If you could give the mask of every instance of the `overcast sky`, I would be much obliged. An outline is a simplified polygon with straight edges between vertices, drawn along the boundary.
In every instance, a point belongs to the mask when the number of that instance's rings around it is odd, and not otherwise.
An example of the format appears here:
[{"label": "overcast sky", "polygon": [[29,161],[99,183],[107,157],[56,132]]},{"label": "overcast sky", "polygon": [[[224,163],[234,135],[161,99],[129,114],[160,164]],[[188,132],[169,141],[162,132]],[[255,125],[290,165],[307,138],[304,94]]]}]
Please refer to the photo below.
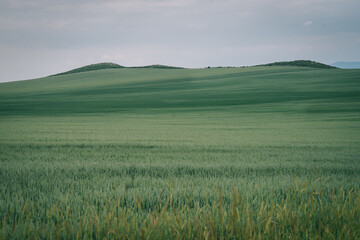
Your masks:
[{"label": "overcast sky", "polygon": [[308,59],[329,64],[338,61],[360,61],[360,0],[121,0],[117,1],[111,0],[0,0],[0,82],[34,78],[45,76],[89,64],[103,62],[112,62],[127,66],[134,66],[154,64],[161,64],[188,67],[223,66],[245,66],[284,60]]}]

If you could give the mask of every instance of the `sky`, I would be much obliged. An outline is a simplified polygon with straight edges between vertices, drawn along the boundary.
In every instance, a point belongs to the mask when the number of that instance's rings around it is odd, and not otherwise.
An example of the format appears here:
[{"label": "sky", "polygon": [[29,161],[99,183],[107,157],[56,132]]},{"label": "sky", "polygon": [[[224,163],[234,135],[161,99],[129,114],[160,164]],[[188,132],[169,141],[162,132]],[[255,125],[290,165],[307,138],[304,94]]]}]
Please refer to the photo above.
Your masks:
[{"label": "sky", "polygon": [[339,61],[360,61],[360,0],[117,0],[0,0],[0,82],[20,80],[42,77],[90,64],[104,62],[112,62],[126,66],[136,66],[158,64],[195,68],[210,66],[248,66],[279,61],[306,59],[329,64]]}]

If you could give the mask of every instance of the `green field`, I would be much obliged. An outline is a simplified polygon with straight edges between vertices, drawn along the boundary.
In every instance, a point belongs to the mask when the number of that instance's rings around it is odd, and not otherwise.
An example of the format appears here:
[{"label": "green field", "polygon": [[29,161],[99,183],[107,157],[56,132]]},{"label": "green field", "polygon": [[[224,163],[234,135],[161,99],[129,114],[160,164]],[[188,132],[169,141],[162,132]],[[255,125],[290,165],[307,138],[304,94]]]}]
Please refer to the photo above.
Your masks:
[{"label": "green field", "polygon": [[113,68],[53,76],[39,79],[0,84],[0,239],[50,239],[274,239],[360,239],[360,70],[322,69],[292,66],[260,66],[244,68],[183,69],[141,68]]}]

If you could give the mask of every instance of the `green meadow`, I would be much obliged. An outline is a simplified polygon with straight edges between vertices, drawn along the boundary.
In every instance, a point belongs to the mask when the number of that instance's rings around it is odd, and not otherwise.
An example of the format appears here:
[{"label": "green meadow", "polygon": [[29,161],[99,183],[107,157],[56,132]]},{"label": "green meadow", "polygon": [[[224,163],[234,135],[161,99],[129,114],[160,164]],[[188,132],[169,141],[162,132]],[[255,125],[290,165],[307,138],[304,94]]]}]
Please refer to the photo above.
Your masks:
[{"label": "green meadow", "polygon": [[0,84],[0,239],[360,239],[360,70],[327,69],[292,66],[259,66],[243,68],[184,69],[158,68],[111,68],[57,75],[38,79]]}]

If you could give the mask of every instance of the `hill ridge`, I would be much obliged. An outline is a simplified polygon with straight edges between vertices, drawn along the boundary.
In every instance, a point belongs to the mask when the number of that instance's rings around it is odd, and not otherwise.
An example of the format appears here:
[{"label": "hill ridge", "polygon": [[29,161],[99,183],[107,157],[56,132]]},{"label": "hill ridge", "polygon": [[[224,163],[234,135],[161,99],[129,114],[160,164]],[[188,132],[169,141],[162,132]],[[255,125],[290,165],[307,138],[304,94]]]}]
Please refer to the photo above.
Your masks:
[{"label": "hill ridge", "polygon": [[[137,66],[127,67],[114,63],[110,62],[102,62],[104,63],[100,63],[92,64],[77,68],[64,72],[52,75],[50,76],[59,76],[69,74],[85,72],[92,71],[107,69],[122,68],[143,68],[166,69],[184,69],[186,68],[173,66],[157,64],[141,66]],[[255,65],[255,67],[262,66],[286,66],[303,67],[307,67],[323,69],[336,69],[337,67],[329,65],[324,64],[319,62],[308,60],[297,60],[293,61],[288,61],[276,62],[265,64],[259,65]],[[222,67],[215,67],[218,68],[224,68]]]}]

